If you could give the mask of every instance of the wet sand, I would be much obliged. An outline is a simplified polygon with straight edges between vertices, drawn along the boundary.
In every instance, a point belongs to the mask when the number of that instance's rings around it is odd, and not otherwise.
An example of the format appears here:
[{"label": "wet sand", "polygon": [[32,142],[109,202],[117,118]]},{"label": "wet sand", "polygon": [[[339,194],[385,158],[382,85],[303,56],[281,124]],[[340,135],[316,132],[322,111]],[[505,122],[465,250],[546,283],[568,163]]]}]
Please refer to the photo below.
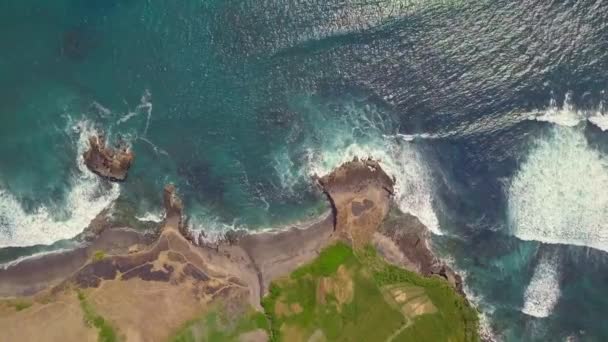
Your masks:
[{"label": "wet sand", "polygon": [[102,231],[93,241],[73,250],[46,254],[40,256],[25,259],[4,269],[0,269],[0,298],[28,296],[50,287],[56,286],[86,264],[96,251],[103,251],[108,254],[117,254],[128,253],[129,248],[139,245],[147,245],[152,241],[149,236],[127,228],[115,228]]}]

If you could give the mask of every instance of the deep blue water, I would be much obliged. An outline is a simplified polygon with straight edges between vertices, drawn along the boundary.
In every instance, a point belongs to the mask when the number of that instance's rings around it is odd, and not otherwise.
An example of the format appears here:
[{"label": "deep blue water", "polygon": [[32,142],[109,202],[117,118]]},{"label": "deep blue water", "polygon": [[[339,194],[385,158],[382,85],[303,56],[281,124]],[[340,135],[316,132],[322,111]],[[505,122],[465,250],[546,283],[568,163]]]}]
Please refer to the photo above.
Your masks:
[{"label": "deep blue water", "polygon": [[[310,174],[326,172],[353,156],[378,158],[399,183],[396,201],[401,209],[415,214],[435,232],[435,248],[465,274],[469,291],[497,337],[508,341],[607,340],[608,330],[602,319],[608,315],[606,298],[608,234],[608,159],[608,119],[603,116],[608,82],[608,4],[601,1],[280,1],[229,1],[59,0],[51,2],[4,0],[0,6],[0,241],[2,260],[37,251],[54,242],[75,237],[98,212],[121,195],[142,216],[160,213],[159,195],[164,183],[175,182],[185,199],[193,227],[211,233],[235,226],[257,229],[305,219],[326,209],[321,196],[310,184]],[[131,142],[137,160],[126,183],[111,188],[88,174],[78,162],[86,134],[96,130]]]}]

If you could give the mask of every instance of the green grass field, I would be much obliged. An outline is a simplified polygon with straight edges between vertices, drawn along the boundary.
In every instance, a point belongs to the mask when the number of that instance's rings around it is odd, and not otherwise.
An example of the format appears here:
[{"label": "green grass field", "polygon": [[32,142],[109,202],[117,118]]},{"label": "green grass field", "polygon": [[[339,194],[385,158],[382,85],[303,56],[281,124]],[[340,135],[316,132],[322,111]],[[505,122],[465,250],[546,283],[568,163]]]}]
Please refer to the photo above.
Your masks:
[{"label": "green grass field", "polygon": [[344,244],[340,243],[325,249],[315,261],[294,271],[290,277],[273,282],[269,295],[263,299],[263,306],[271,323],[272,339],[276,341],[306,341],[310,339],[318,341],[477,341],[477,312],[442,279],[438,277],[426,278],[385,263],[370,247],[356,253]]},{"label": "green grass field", "polygon": [[227,313],[221,305],[183,326],[170,341],[175,342],[214,341],[239,341],[240,334],[261,329],[268,332],[272,341],[286,341],[290,342],[305,341],[315,342],[330,341],[421,341],[478,341],[478,313],[440,277],[426,278],[388,264],[380,258],[372,247],[355,252],[347,245],[339,243],[324,250],[315,261],[296,270],[288,277],[272,282],[268,295],[263,300],[262,304],[266,315],[253,311],[235,317]]},{"label": "green grass field", "polygon": [[253,331],[260,329],[269,332],[269,326],[268,321],[263,313],[257,312],[252,310],[241,317],[235,317],[228,314],[220,305],[216,309],[206,313],[200,317],[185,324],[170,340],[172,342],[189,342],[208,341],[219,342],[238,341],[241,334]]}]

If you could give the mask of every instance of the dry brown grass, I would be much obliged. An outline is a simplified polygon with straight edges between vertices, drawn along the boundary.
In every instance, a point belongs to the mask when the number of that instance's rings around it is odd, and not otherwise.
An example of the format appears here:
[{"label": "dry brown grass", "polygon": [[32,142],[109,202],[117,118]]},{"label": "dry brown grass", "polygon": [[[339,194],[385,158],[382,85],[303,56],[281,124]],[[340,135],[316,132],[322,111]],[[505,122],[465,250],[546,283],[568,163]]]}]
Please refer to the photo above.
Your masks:
[{"label": "dry brown grass", "polygon": [[78,300],[76,294],[72,292],[59,293],[53,301],[45,304],[36,303],[26,309],[16,312],[13,308],[11,312],[2,310],[0,316],[0,322],[1,340],[6,341],[34,342],[45,341],[61,341],[70,342],[97,341],[98,333],[96,329],[85,325],[85,319]]}]

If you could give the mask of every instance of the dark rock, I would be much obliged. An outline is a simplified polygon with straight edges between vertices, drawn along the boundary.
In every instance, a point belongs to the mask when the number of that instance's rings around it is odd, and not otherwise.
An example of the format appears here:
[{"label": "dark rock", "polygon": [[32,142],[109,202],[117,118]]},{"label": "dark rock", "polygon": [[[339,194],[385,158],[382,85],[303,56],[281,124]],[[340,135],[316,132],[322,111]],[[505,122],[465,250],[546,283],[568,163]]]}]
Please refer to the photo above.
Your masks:
[{"label": "dark rock", "polygon": [[196,245],[198,241],[194,233],[190,230],[187,218],[184,218],[183,213],[184,207],[181,198],[177,195],[175,186],[173,184],[169,184],[164,187],[163,200],[166,214],[165,217],[166,217],[163,225],[165,230],[170,227],[178,229],[181,235],[187,239],[191,243]]},{"label": "dark rock", "polygon": [[442,277],[448,281],[460,294],[464,296],[462,278],[448,266],[436,257],[429,246],[430,242],[430,234],[427,228],[415,217],[409,214],[404,214],[393,208],[386,219],[381,226],[379,232],[383,235],[391,239],[403,254],[408,261],[416,267],[415,271],[420,274],[426,276],[436,275]]},{"label": "dark rock", "polygon": [[74,278],[75,283],[84,288],[91,287],[98,287],[102,279],[104,280],[113,279],[116,277],[117,272],[117,268],[110,259],[106,259],[88,264],[79,271],[77,273]]},{"label": "dark rock", "polygon": [[93,172],[103,178],[113,181],[122,181],[126,180],[128,171],[134,159],[134,155],[130,149],[124,143],[120,144],[115,148],[107,147],[104,137],[102,135],[98,136],[93,136],[89,138],[89,149],[83,155],[86,166]]},{"label": "dark rock", "polygon": [[180,221],[183,213],[183,203],[180,198],[176,193],[176,188],[173,184],[169,184],[164,187],[163,198],[163,202],[167,218],[179,217]]},{"label": "dark rock", "polygon": [[373,207],[374,206],[374,202],[368,199],[365,199],[361,202],[355,201],[351,202],[351,210],[352,214],[356,216],[360,216],[363,212]]},{"label": "dark rock", "polygon": [[229,230],[224,234],[223,241],[230,245],[234,245],[238,244],[239,240],[243,237],[247,235],[247,231],[241,230]]},{"label": "dark rock", "polygon": [[203,272],[190,263],[188,263],[183,269],[183,273],[186,275],[191,277],[199,281],[204,281],[209,280],[209,277]]},{"label": "dark rock", "polygon": [[344,163],[329,174],[316,179],[322,190],[326,195],[331,205],[334,219],[334,228],[338,236],[347,242],[352,243],[355,248],[363,247],[370,242],[374,233],[389,211],[390,205],[390,198],[393,193],[394,180],[384,172],[377,161],[370,159],[359,160],[355,157],[352,161]]},{"label": "dark rock", "polygon": [[128,280],[137,277],[143,280],[148,281],[157,281],[168,282],[173,272],[173,267],[170,266],[164,267],[165,271],[152,271],[153,265],[151,264],[145,264],[135,268],[122,275],[122,280]]},{"label": "dark rock", "polygon": [[378,162],[372,159],[368,159],[360,160],[356,157],[351,161],[343,164],[331,173],[327,175],[317,179],[322,188],[326,193],[341,192],[350,192],[357,193],[362,189],[370,185],[375,185],[382,188],[392,195],[394,191],[394,179],[387,175],[381,167]]}]

